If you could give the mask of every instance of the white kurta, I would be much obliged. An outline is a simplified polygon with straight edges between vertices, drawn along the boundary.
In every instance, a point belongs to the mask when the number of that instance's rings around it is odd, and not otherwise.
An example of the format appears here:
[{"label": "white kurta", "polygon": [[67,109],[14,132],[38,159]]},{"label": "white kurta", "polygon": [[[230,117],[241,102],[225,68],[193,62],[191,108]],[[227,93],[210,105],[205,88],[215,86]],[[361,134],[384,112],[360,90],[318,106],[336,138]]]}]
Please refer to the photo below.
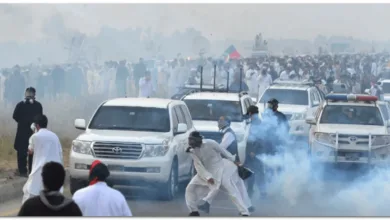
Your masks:
[{"label": "white kurta", "polygon": [[128,205],[124,196],[119,191],[114,189],[110,187],[104,182],[98,182],[95,184],[79,190],[73,195],[73,199],[80,209],[84,217],[85,216],[111,216],[109,217],[118,216],[116,217],[125,216],[132,216],[132,213]]},{"label": "white kurta", "polygon": [[258,91],[258,97],[260,101],[260,96],[262,96],[262,95],[265,91],[272,83],[272,77],[268,73],[265,75],[260,74],[257,79],[258,81],[258,86],[259,84]]},{"label": "white kurta", "polygon": [[289,76],[286,70],[284,70],[280,75],[279,79],[285,81],[289,80]]},{"label": "white kurta", "polygon": [[249,92],[252,97],[257,97],[259,83],[257,79],[259,75],[257,71],[252,69],[250,69],[246,72],[245,76],[246,75],[245,77],[247,81],[247,84],[249,88]]},{"label": "white kurta", "polygon": [[[197,173],[190,182],[187,187],[185,196],[187,205],[191,212],[198,211],[198,202],[202,199],[210,203],[217,194],[221,186],[225,189],[241,214],[250,215],[237,188],[237,183],[239,179],[237,167],[233,162],[235,160],[235,156],[231,155],[228,151],[223,148],[216,142],[209,139],[205,139],[201,147],[192,150],[191,153]],[[215,184],[211,185],[207,182],[210,178],[214,179]],[[223,156],[228,159],[221,158]]]},{"label": "white kurta", "polygon": [[153,86],[153,84],[152,80],[147,81],[145,78],[146,77],[144,77],[139,80],[139,97],[144,98],[151,97],[153,94],[155,90]]},{"label": "white kurta", "polygon": [[[30,141],[29,149],[34,152],[33,157],[32,171],[31,172],[26,183],[23,188],[24,195],[23,198],[23,203],[29,198],[38,195],[44,188],[41,175],[43,166],[49,162],[55,162],[63,164],[63,157],[61,144],[56,134],[46,129],[41,129],[31,136]],[[61,193],[63,190],[61,188]]]}]

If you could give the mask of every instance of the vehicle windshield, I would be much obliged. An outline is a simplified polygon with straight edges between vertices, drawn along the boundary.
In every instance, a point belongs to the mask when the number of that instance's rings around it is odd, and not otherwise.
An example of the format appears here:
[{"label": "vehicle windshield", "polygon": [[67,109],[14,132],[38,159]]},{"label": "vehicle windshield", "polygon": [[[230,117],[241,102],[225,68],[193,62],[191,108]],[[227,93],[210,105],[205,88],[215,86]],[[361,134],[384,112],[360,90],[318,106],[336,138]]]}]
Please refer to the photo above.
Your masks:
[{"label": "vehicle windshield", "polygon": [[218,121],[221,116],[229,116],[233,122],[239,122],[243,121],[243,113],[241,107],[240,101],[232,101],[210,100],[184,100],[190,111],[193,120]]},{"label": "vehicle windshield", "polygon": [[357,106],[335,105],[327,105],[324,109],[321,117],[320,124],[337,124],[360,125],[366,125],[383,126],[384,124],[381,114],[378,107],[372,106]]},{"label": "vehicle windshield", "polygon": [[164,132],[170,132],[170,125],[169,114],[168,109],[161,108],[139,107],[111,106],[101,106],[97,112],[94,116],[89,126],[90,129],[115,130],[147,131]]},{"label": "vehicle windshield", "polygon": [[382,83],[382,85],[381,85],[383,93],[390,93],[390,83]]},{"label": "vehicle windshield", "polygon": [[308,92],[304,90],[300,90],[282,89],[267,89],[263,95],[262,96],[259,102],[261,104],[268,102],[270,99],[274,98],[278,100],[280,104],[302,105],[308,105]]}]

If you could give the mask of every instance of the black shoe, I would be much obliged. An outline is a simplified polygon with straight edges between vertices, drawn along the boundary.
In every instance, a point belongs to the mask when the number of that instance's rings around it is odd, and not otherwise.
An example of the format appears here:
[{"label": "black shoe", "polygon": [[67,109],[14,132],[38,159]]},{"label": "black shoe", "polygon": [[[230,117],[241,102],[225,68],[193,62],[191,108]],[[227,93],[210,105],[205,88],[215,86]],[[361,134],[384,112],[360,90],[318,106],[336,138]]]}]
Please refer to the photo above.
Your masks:
[{"label": "black shoe", "polygon": [[208,202],[204,202],[203,204],[198,206],[198,209],[208,214],[210,211],[210,204]]},{"label": "black shoe", "polygon": [[249,215],[248,215],[240,215],[242,216],[246,217],[244,216],[249,217]]},{"label": "black shoe", "polygon": [[192,212],[188,215],[191,216],[200,216],[199,212]]},{"label": "black shoe", "polygon": [[255,210],[256,209],[252,206],[248,208],[248,211],[251,213],[253,213]]}]

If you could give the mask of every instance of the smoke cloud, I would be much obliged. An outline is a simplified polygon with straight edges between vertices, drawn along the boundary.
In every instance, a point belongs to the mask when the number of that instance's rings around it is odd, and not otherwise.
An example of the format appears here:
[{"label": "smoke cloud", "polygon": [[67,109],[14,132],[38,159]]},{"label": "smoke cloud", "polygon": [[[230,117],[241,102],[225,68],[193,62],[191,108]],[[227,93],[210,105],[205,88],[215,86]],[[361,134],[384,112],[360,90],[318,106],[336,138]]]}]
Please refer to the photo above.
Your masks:
[{"label": "smoke cloud", "polygon": [[[268,202],[273,208],[278,207],[280,213],[286,213],[293,216],[386,216],[390,215],[390,211],[387,206],[390,202],[388,195],[390,191],[390,170],[384,167],[369,169],[365,166],[338,166],[319,164],[312,162],[307,150],[303,146],[307,147],[307,143],[292,141],[286,133],[277,131],[274,136],[266,135],[260,130],[256,134],[267,141],[272,141],[276,137],[283,138],[283,142],[288,144],[282,146],[285,150],[274,155],[260,155],[256,158],[260,160],[270,169],[275,170],[282,168],[278,174],[271,176],[267,185],[267,191],[270,197],[265,201],[261,201],[255,202],[256,205],[261,206]],[[263,117],[262,124],[266,127],[272,126],[273,121],[277,121],[274,116]]]}]

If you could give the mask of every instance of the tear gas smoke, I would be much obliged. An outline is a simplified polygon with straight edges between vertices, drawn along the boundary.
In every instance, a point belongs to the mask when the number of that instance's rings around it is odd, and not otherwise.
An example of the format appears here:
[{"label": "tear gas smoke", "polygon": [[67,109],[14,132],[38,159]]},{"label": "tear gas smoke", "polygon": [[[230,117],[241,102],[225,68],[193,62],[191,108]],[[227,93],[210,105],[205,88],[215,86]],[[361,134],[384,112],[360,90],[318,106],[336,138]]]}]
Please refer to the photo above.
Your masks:
[{"label": "tear gas smoke", "polygon": [[277,117],[269,114],[263,114],[262,121],[263,128],[257,130],[253,133],[257,138],[261,138],[267,142],[272,142],[276,138],[286,144],[277,147],[284,150],[272,155],[258,155],[257,158],[270,169],[274,170],[281,168],[279,173],[270,177],[266,187],[269,197],[266,201],[258,202],[258,206],[264,205],[264,203],[270,202],[273,207],[278,205],[279,213],[288,213],[289,215],[300,216],[308,215],[315,216],[381,216],[390,215],[390,211],[387,207],[390,202],[388,195],[390,192],[390,170],[385,168],[376,168],[367,173],[365,167],[350,167],[351,169],[332,168],[324,165],[312,163],[307,149],[303,148],[307,143],[296,141],[292,141],[287,133],[285,128],[279,128],[282,130],[273,130],[272,136],[264,130],[274,128]]}]

